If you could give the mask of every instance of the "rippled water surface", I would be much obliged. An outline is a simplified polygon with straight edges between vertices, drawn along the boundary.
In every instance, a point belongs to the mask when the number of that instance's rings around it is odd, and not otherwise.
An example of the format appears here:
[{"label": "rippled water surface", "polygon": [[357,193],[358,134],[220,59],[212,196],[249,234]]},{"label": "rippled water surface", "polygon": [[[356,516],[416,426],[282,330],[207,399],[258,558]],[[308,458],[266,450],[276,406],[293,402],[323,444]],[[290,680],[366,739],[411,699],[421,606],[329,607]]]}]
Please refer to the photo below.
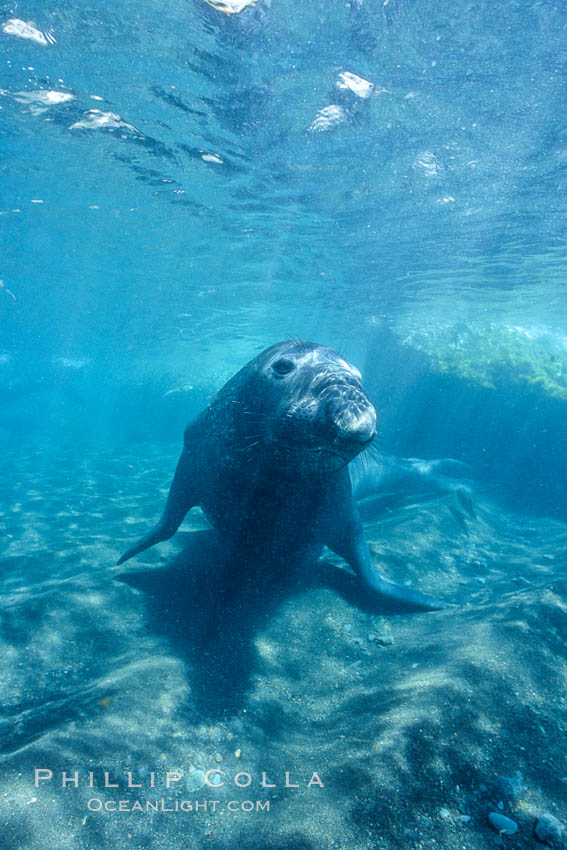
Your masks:
[{"label": "rippled water surface", "polygon": [[[207,344],[212,360],[228,340],[243,348],[293,334],[346,342],[381,316],[418,314],[424,324],[475,317],[557,325],[564,321],[564,104],[565,16],[561,3],[453,3],[401,0],[302,4],[276,0],[228,16],[199,0],[172,3],[20,4],[3,6],[1,119],[4,346],[72,356],[160,356],[165,347],[189,358]],[[359,76],[367,85],[345,84],[344,73]]]}]

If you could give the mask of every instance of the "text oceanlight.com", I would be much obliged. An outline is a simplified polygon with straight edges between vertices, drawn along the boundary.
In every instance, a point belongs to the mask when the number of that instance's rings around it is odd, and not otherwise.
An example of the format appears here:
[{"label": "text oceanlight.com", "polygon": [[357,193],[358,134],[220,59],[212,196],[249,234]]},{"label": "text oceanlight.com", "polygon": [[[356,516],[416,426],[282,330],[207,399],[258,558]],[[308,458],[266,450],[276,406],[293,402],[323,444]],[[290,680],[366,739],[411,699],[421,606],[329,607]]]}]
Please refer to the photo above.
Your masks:
[{"label": "text oceanlight.com", "polygon": [[194,800],[161,798],[157,799],[125,799],[121,800],[111,799],[104,800],[95,796],[87,801],[87,808],[90,812],[103,813],[143,813],[152,812],[195,813],[215,813],[220,810],[251,812],[270,812],[270,800],[230,800],[224,803],[219,800],[212,799]]}]

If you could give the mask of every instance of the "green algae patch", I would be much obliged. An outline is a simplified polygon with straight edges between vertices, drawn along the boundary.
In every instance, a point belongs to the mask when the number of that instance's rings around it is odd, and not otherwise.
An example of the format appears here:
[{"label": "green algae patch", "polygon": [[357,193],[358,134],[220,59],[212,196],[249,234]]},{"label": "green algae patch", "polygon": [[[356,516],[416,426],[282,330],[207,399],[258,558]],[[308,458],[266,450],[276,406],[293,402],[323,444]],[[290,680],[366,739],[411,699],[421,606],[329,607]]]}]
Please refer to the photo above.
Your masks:
[{"label": "green algae patch", "polygon": [[530,328],[489,323],[465,325],[441,325],[408,331],[402,340],[403,344],[427,354],[430,369],[435,372],[454,375],[473,384],[494,389],[509,385],[537,388],[550,397],[561,400],[567,400],[567,338],[546,329]]}]

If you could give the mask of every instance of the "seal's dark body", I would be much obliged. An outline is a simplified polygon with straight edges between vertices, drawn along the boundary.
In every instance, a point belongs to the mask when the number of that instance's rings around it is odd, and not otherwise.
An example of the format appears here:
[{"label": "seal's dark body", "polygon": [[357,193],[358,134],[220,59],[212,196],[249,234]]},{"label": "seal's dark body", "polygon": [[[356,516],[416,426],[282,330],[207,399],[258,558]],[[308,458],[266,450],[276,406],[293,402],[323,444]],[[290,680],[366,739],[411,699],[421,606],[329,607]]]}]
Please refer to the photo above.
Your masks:
[{"label": "seal's dark body", "polygon": [[204,411],[185,431],[184,446],[160,523],[122,556],[119,563],[172,536],[190,508],[199,504],[231,555],[243,563],[252,555],[267,559],[296,558],[300,553],[326,545],[345,559],[365,582],[371,594],[394,599],[411,608],[424,610],[443,607],[441,603],[411,588],[393,584],[381,576],[373,566],[352,492],[348,463],[373,440],[376,429],[376,413],[363,391],[359,373],[331,349],[308,342],[282,342],[264,351],[237,373],[219,392]]}]

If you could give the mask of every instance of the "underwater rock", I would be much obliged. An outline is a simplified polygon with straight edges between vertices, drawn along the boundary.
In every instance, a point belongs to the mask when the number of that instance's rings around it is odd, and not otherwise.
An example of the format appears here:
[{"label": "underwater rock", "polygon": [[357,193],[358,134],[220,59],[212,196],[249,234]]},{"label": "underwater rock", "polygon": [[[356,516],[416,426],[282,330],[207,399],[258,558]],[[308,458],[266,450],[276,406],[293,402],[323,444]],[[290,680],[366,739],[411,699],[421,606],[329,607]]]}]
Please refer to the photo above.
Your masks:
[{"label": "underwater rock", "polygon": [[422,352],[429,358],[429,368],[435,372],[455,375],[474,384],[492,389],[512,384],[540,390],[548,396],[562,400],[567,400],[567,378],[565,348],[562,335],[550,327],[540,326],[520,327],[497,322],[474,322],[468,323],[426,324],[422,323],[406,329],[406,335],[401,328],[402,345]]},{"label": "underwater rock", "polygon": [[204,770],[195,766],[191,766],[186,779],[185,784],[187,791],[194,792],[200,789],[205,783],[205,774]]},{"label": "underwater rock", "polygon": [[567,847],[567,828],[560,820],[550,813],[544,812],[538,819],[535,825],[534,833],[538,840],[551,846],[565,848]]},{"label": "underwater rock", "polygon": [[500,834],[510,836],[516,833],[518,829],[517,823],[511,819],[497,812],[490,812],[488,816],[488,820],[491,827]]},{"label": "underwater rock", "polygon": [[372,641],[382,646],[392,646],[395,642],[390,623],[385,619],[381,619],[374,622],[373,628],[372,632],[368,635],[368,640],[370,640],[370,634],[372,634]]},{"label": "underwater rock", "polygon": [[498,790],[506,797],[514,798],[520,795],[525,789],[525,784],[521,773],[518,769],[511,778],[500,774],[497,779]]}]

